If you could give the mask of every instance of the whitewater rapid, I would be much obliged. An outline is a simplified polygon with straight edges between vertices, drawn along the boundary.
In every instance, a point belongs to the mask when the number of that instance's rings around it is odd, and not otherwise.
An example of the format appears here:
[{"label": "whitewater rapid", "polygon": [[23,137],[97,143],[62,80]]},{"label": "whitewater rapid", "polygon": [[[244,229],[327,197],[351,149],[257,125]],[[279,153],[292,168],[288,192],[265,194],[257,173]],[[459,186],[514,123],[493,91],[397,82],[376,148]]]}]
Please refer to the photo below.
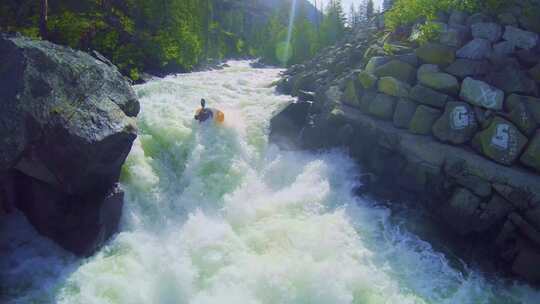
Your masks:
[{"label": "whitewater rapid", "polygon": [[[135,87],[143,108],[139,119],[140,134],[123,169],[122,186],[126,192],[126,202],[120,231],[98,254],[80,261],[37,234],[20,215],[8,218],[1,230],[7,235],[0,248],[4,253],[0,262],[0,303],[116,304],[228,303],[249,304],[300,303],[312,304],[429,303],[471,304],[514,303],[540,303],[540,293],[525,285],[487,277],[466,267],[455,267],[447,257],[407,230],[407,219],[393,216],[391,211],[377,203],[353,195],[361,169],[340,150],[321,153],[282,151],[267,142],[269,121],[274,113],[285,106],[292,97],[276,95],[271,84],[278,78],[280,69],[251,69],[247,62],[232,62],[226,70],[172,76]],[[193,114],[203,96],[210,105],[226,112],[226,123],[222,126],[194,123]]]}]

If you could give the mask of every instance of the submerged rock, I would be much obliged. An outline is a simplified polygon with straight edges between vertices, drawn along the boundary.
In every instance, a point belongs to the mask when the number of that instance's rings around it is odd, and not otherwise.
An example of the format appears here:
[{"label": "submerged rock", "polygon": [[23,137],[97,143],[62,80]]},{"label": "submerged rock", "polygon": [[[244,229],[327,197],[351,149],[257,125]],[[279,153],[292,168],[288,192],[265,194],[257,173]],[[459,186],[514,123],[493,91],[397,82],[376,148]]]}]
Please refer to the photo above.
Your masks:
[{"label": "submerged rock", "polygon": [[[24,211],[38,231],[50,237],[67,249],[79,254],[89,254],[114,232],[119,216],[113,216],[110,221],[104,220],[97,215],[110,209],[121,210],[122,194],[114,185],[118,181],[121,167],[130,150],[138,132],[134,118],[139,112],[139,104],[133,89],[119,71],[106,60],[95,58],[85,53],[42,41],[36,41],[25,38],[0,36],[0,54],[3,59],[0,63],[0,96],[2,107],[0,115],[0,137],[3,141],[0,147],[0,172],[13,168],[22,173],[26,182],[18,183],[24,187],[18,191],[26,197],[19,196],[18,205]],[[79,220],[68,221],[67,217]],[[87,230],[88,224],[94,228]]]}]

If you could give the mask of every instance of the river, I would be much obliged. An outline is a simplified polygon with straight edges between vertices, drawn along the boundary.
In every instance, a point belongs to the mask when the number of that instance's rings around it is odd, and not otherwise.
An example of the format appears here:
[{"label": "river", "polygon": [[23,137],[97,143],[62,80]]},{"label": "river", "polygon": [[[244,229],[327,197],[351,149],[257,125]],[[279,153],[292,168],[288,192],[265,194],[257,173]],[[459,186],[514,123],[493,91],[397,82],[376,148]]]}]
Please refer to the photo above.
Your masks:
[{"label": "river", "polygon": [[[394,214],[382,204],[353,195],[361,170],[342,150],[319,153],[282,151],[267,142],[269,121],[274,112],[284,107],[291,97],[276,95],[270,84],[279,77],[279,69],[251,69],[247,62],[230,62],[231,67],[224,70],[172,76],[136,87],[142,109],[139,119],[140,134],[123,169],[122,185],[126,192],[126,202],[120,231],[104,248],[88,259],[78,260],[49,241],[38,236],[21,215],[11,216],[3,224],[2,231],[7,235],[0,247],[3,253],[0,263],[0,303],[118,304],[227,303],[250,304],[289,303],[330,304],[353,303],[446,303],[453,304],[540,303],[540,292],[521,284],[487,276],[456,263],[406,228],[422,223],[411,223],[414,219]],[[193,115],[201,97],[207,98],[209,106],[219,108],[227,114],[224,126],[194,123]]]}]

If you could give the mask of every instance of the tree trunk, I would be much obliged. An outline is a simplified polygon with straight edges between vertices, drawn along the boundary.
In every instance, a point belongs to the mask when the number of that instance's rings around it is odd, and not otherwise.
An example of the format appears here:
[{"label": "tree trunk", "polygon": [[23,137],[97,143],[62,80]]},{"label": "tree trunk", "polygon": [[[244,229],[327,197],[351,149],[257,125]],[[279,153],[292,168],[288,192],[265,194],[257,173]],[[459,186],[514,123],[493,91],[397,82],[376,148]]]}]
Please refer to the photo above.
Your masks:
[{"label": "tree trunk", "polygon": [[48,38],[47,20],[48,10],[48,0],[40,0],[41,4],[41,8],[40,19],[39,27],[41,38],[45,40]]}]

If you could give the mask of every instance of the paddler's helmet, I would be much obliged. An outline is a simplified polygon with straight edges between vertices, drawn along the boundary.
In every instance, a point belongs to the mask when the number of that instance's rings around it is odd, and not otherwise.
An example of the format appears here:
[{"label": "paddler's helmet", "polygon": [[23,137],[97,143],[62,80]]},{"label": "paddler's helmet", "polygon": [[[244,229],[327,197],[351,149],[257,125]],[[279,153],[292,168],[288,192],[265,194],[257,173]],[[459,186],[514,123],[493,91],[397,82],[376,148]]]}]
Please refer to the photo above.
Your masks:
[{"label": "paddler's helmet", "polygon": [[204,110],[206,104],[206,100],[203,98],[202,97],[200,104],[201,102],[201,106]]}]

